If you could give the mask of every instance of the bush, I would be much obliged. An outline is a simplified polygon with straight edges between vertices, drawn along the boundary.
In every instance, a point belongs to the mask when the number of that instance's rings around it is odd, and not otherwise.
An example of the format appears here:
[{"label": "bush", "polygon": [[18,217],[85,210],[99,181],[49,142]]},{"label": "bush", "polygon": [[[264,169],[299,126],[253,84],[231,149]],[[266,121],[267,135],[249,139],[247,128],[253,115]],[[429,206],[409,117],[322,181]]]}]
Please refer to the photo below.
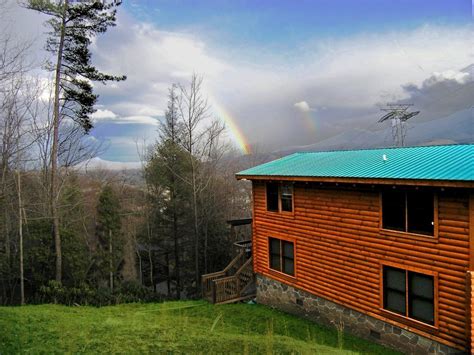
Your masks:
[{"label": "bush", "polygon": [[117,288],[112,292],[106,287],[93,288],[86,283],[82,283],[75,287],[64,286],[59,282],[51,280],[47,284],[40,287],[38,295],[35,298],[37,303],[51,303],[69,305],[84,305],[103,306],[123,303],[142,302],[155,302],[163,300],[152,290],[138,283],[129,281],[119,284]]}]

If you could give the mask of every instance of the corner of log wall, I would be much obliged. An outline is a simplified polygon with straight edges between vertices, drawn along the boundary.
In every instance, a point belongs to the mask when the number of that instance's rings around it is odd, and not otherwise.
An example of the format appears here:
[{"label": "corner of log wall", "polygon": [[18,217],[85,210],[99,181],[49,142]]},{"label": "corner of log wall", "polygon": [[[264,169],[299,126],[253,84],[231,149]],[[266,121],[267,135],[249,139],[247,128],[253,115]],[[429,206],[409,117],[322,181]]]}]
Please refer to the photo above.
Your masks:
[{"label": "corner of log wall", "polygon": [[467,314],[469,327],[468,325],[467,329],[467,335],[470,340],[468,342],[470,346],[470,353],[474,355],[474,271],[467,271],[467,294],[469,302],[467,309]]}]

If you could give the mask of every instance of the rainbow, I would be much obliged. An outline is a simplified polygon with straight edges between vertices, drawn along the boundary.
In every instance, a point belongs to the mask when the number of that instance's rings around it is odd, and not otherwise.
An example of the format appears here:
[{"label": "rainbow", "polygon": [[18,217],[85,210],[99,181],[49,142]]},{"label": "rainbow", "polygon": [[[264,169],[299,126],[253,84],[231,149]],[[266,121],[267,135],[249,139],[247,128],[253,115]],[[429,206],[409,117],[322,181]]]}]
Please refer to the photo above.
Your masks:
[{"label": "rainbow", "polygon": [[316,123],[314,117],[312,117],[311,111],[300,111],[303,118],[304,123],[307,129],[311,131],[312,133],[316,133]]},{"label": "rainbow", "polygon": [[216,115],[225,123],[226,127],[230,133],[232,139],[238,147],[242,152],[244,154],[250,154],[251,152],[250,144],[248,142],[241,129],[237,125],[235,120],[232,116],[230,112],[217,102],[217,101],[213,96],[209,95],[208,98],[210,104]]}]

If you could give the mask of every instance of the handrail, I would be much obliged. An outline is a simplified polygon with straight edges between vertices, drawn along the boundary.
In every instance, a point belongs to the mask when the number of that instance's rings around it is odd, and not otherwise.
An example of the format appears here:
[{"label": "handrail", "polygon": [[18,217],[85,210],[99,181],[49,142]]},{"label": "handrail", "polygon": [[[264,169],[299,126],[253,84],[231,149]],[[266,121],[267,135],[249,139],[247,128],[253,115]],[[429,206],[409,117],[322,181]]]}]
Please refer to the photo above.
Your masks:
[{"label": "handrail", "polygon": [[252,257],[250,257],[237,271],[235,274],[236,276],[241,273],[242,273],[242,272],[248,265],[252,263]]},{"label": "handrail", "polygon": [[[212,292],[212,281],[225,276],[229,276],[230,271],[240,262],[242,262],[242,259],[246,257],[244,253],[239,253],[226,267],[224,270],[208,274],[202,275],[201,279],[202,285],[202,297],[205,298],[210,296]],[[237,270],[241,267],[239,266]]]},{"label": "handrail", "polygon": [[245,257],[244,253],[240,253],[226,266],[228,267],[224,268],[223,272],[227,273],[234,265],[240,261],[241,261],[241,259]]},{"label": "handrail", "polygon": [[[253,275],[253,271],[249,266],[251,267],[252,263],[252,258],[249,258],[238,270],[234,275],[229,276],[216,279],[212,281],[212,299],[213,303],[219,303],[228,301],[234,299],[238,299],[242,296],[242,292],[254,279]],[[249,279],[242,284],[241,275],[250,271],[252,275],[248,275]]]},{"label": "handrail", "polygon": [[239,252],[232,260],[222,271],[202,275],[202,297],[208,299],[214,303],[225,303],[244,298],[249,296],[248,292],[250,285],[255,281],[255,276],[253,272],[253,258],[245,251],[244,246],[248,248],[248,241],[242,241]]}]

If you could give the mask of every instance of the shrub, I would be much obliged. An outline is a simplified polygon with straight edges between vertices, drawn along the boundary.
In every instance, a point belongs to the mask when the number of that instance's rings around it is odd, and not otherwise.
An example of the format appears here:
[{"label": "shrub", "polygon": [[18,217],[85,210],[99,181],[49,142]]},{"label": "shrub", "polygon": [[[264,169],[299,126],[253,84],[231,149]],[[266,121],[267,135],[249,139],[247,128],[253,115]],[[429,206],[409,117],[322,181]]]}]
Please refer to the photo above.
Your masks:
[{"label": "shrub", "polygon": [[69,305],[84,305],[103,306],[123,303],[142,302],[153,302],[163,300],[152,290],[138,283],[129,281],[121,283],[112,293],[108,287],[103,287],[93,288],[86,283],[82,283],[77,286],[72,287],[64,286],[59,282],[51,280],[47,284],[40,287],[38,295],[35,298],[36,303],[51,303]]}]

